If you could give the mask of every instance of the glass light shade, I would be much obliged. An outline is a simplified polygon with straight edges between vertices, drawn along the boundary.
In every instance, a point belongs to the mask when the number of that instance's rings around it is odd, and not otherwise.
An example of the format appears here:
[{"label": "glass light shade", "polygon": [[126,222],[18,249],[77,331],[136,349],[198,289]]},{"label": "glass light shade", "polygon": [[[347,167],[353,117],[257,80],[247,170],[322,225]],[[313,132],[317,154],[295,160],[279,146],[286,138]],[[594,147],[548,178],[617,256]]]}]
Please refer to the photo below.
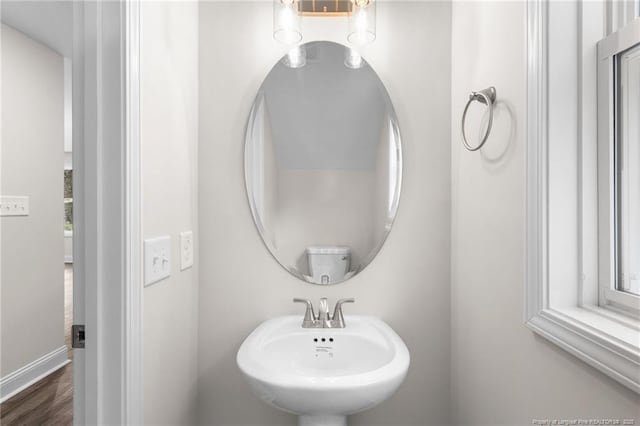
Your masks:
[{"label": "glass light shade", "polygon": [[283,59],[283,63],[288,67],[293,68],[300,68],[306,65],[306,48],[303,46],[296,46],[287,53]]},{"label": "glass light shade", "polygon": [[352,0],[352,10],[348,20],[349,22],[347,38],[350,43],[356,45],[361,45],[370,43],[374,41],[376,37],[376,4],[375,0]]},{"label": "glass light shade", "polygon": [[346,67],[353,69],[358,69],[362,67],[364,62],[362,57],[355,49],[351,48],[345,48],[345,58],[344,63]]},{"label": "glass light shade", "polygon": [[301,17],[298,13],[298,0],[274,0],[273,7],[273,35],[276,40],[286,44],[296,44],[302,40],[301,23]]}]

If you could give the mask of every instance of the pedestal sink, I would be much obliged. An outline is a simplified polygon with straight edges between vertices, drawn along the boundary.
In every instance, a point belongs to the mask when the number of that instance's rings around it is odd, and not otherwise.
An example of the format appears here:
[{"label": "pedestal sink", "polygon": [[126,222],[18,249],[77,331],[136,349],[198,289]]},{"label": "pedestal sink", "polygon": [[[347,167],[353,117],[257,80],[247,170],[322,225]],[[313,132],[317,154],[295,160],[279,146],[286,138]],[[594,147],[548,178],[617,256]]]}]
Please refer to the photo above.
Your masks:
[{"label": "pedestal sink", "polygon": [[301,328],[301,316],[282,316],[263,322],[245,339],[237,354],[237,364],[255,394],[265,402],[281,410],[298,415],[298,426],[346,426],[347,416],[374,407],[392,395],[404,380],[409,366],[410,358],[408,349],[400,337],[384,322],[378,318],[366,316],[345,316],[346,328]]}]

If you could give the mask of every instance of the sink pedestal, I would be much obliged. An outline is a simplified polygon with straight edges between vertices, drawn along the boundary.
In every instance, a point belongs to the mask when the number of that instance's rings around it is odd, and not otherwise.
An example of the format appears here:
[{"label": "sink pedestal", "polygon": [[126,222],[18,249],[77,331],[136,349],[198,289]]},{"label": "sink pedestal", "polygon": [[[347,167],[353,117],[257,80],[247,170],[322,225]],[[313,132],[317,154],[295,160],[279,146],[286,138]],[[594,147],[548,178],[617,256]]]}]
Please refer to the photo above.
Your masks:
[{"label": "sink pedestal", "polygon": [[320,415],[302,415],[298,417],[298,426],[347,426],[347,420],[346,416]]}]

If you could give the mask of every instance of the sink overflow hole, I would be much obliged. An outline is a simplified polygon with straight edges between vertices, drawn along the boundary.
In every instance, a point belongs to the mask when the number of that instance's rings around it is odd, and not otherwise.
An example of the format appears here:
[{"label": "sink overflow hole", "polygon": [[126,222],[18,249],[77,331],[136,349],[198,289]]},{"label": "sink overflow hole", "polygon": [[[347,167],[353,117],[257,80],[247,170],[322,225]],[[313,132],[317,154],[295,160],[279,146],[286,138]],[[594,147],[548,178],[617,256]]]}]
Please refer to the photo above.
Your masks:
[{"label": "sink overflow hole", "polygon": [[[326,338],[322,338],[320,339],[322,342],[326,342],[327,340]],[[329,342],[333,342],[335,340],[332,338],[328,338]],[[318,338],[314,338],[313,340],[314,342],[318,342],[319,340]]]}]

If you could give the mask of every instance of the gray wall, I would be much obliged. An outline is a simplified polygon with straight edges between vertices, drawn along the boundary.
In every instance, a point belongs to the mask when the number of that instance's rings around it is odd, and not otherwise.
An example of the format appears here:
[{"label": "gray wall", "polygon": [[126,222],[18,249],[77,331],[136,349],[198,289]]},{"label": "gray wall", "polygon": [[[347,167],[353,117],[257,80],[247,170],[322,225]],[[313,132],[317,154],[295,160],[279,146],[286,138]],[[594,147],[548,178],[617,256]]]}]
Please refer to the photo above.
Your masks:
[{"label": "gray wall", "polygon": [[[452,333],[452,383],[453,423],[457,425],[528,425],[535,419],[615,419],[634,418],[640,420],[640,399],[637,395],[531,331],[524,326],[524,313],[526,158],[526,2],[454,2],[452,12],[452,263],[451,327]],[[490,85],[496,86],[499,101],[492,135],[481,152],[469,153],[461,145],[458,121],[470,90],[484,88]],[[473,138],[479,123],[471,120],[469,126]]]},{"label": "gray wall", "polygon": [[4,376],[55,350],[64,346],[63,223],[63,120],[64,116],[63,89],[63,57],[59,54],[10,27],[2,24],[2,98],[1,195],[29,196],[30,215],[25,217],[1,217],[0,222],[2,231],[1,242],[1,355],[0,376]]},{"label": "gray wall", "polygon": [[36,0],[25,1],[21,0],[3,0],[0,6],[2,13],[2,22],[18,29],[26,35],[68,58],[73,56],[73,10],[74,0],[57,0],[53,1],[47,0],[40,1]]},{"label": "gray wall", "polygon": [[192,229],[197,242],[197,160],[198,112],[198,7],[196,2],[141,2],[141,143],[143,191],[143,237],[150,238],[166,235],[171,236],[171,277],[144,289],[144,407],[145,424],[193,424],[195,420],[197,369],[198,291],[197,262],[192,269],[180,270],[179,233]]},{"label": "gray wall", "polygon": [[375,231],[372,212],[374,207],[376,174],[374,170],[284,170],[278,172],[278,212],[275,225],[275,243],[278,259],[285,265],[293,265],[298,272],[310,275],[305,248],[312,246],[346,246],[351,248],[351,269],[361,266],[379,241],[373,240]]},{"label": "gray wall", "polygon": [[[255,94],[274,63],[285,53],[285,48],[272,40],[272,6],[270,2],[202,3],[200,9],[200,106],[199,189],[200,250],[203,261],[200,267],[199,354],[199,418],[201,424],[249,426],[295,425],[295,417],[266,406],[252,394],[236,368],[235,355],[244,337],[263,320],[282,314],[302,314],[301,307],[290,302],[293,296],[317,298],[355,296],[358,302],[345,308],[347,313],[378,314],[401,335],[413,353],[409,376],[396,395],[378,407],[353,417],[352,425],[438,425],[447,423],[449,412],[449,311],[450,137],[449,130],[450,114],[450,3],[378,3],[378,40],[362,52],[387,87],[398,116],[404,147],[404,178],[399,213],[388,241],[368,268],[344,284],[328,287],[309,285],[289,275],[267,252],[253,223],[245,193],[243,159],[245,125]],[[305,24],[305,41],[324,39],[345,43],[346,24],[343,19],[309,19]]]},{"label": "gray wall", "polygon": [[380,140],[379,135],[387,113],[385,109],[388,99],[375,72],[367,65],[354,70],[345,66],[345,49],[342,45],[326,43],[309,43],[305,47],[307,57],[306,66],[299,68],[290,68],[280,61],[276,63],[261,87],[271,122],[278,164],[281,169],[370,170],[375,167],[375,149]]}]

